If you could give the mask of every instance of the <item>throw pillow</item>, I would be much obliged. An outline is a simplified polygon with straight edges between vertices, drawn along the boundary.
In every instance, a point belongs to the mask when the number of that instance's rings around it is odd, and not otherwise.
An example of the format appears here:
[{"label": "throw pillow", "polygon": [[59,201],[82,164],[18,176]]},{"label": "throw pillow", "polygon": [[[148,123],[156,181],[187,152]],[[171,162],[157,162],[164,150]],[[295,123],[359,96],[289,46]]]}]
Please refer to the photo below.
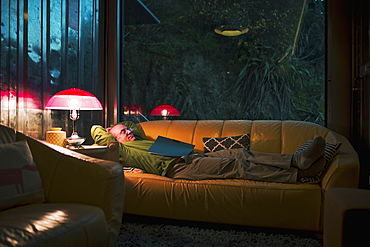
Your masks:
[{"label": "throw pillow", "polygon": [[228,149],[245,148],[249,149],[250,143],[250,135],[248,134],[243,134],[245,135],[231,137],[215,138],[203,138],[203,141],[204,153],[210,152],[214,152],[219,150]]},{"label": "throw pillow", "polygon": [[31,152],[26,140],[23,141],[5,144],[0,144],[0,210],[22,205],[36,203],[42,203],[45,199],[40,176],[37,167],[34,162]]},{"label": "throw pillow", "polygon": [[[298,182],[305,183],[316,183],[320,182],[324,175],[330,163],[339,150],[341,145],[341,143],[336,143],[334,144],[330,143],[326,143],[325,148],[325,167],[314,176],[312,177],[305,177],[299,178]],[[313,140],[309,140],[303,144],[299,147],[295,153],[297,153],[305,149]]]}]

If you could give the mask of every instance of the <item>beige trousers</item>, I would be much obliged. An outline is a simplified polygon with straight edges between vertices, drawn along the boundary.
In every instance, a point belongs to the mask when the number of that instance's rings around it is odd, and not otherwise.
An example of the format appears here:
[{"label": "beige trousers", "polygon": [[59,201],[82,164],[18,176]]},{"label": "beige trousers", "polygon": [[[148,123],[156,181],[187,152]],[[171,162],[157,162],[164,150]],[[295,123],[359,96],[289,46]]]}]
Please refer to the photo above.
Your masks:
[{"label": "beige trousers", "polygon": [[207,179],[239,179],[288,183],[296,183],[298,169],[290,166],[293,154],[276,154],[251,151],[243,148],[237,149],[223,150],[211,153],[199,154],[193,154],[181,157],[177,163],[168,172],[166,176],[177,179],[200,180]]}]

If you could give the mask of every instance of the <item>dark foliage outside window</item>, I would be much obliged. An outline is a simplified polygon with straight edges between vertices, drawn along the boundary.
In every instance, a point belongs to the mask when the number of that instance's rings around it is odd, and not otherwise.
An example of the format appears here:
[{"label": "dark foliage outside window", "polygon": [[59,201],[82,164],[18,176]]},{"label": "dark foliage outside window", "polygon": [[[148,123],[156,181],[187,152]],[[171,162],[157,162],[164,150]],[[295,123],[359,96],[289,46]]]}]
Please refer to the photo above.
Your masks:
[{"label": "dark foliage outside window", "polygon": [[[181,112],[180,119],[252,119],[301,120],[324,124],[325,78],[325,1],[294,0],[274,1],[270,0],[248,1],[233,1],[167,0],[161,1],[143,0],[143,2],[161,22],[161,24],[125,26],[125,103],[139,105],[147,118],[155,106],[163,104],[171,104]],[[250,31],[239,36],[227,37],[213,32],[216,26],[226,22],[233,22],[247,27]]]}]

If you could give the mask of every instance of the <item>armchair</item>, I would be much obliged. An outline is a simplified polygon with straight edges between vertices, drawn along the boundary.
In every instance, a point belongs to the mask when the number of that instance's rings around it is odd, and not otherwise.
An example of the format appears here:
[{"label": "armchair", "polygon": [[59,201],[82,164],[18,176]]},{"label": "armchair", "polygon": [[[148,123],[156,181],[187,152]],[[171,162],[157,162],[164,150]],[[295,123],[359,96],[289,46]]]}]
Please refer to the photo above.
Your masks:
[{"label": "armchair", "polygon": [[352,188],[329,188],[325,195],[324,216],[323,243],[325,247],[359,246],[368,246],[370,242],[368,236],[370,229],[370,227],[368,223],[370,219],[370,191],[368,190]]},{"label": "armchair", "polygon": [[114,246],[119,233],[122,217],[124,202],[124,177],[121,165],[114,162],[89,157],[58,146],[45,144],[5,126],[0,125],[0,144],[9,143],[26,140],[41,178],[44,195],[44,202],[17,206],[0,210],[0,244],[36,246]]}]

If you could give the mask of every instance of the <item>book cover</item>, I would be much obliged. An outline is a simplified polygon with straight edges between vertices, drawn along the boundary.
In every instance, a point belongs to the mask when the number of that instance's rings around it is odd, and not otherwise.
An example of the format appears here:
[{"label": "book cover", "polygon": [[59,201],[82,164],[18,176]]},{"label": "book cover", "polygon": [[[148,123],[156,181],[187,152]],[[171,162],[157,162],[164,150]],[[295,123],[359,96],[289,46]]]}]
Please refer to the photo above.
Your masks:
[{"label": "book cover", "polygon": [[148,150],[149,153],[158,154],[166,156],[171,156],[178,157],[187,155],[191,153],[194,149],[195,145],[168,138],[162,136],[158,136],[156,140],[153,144]]}]

